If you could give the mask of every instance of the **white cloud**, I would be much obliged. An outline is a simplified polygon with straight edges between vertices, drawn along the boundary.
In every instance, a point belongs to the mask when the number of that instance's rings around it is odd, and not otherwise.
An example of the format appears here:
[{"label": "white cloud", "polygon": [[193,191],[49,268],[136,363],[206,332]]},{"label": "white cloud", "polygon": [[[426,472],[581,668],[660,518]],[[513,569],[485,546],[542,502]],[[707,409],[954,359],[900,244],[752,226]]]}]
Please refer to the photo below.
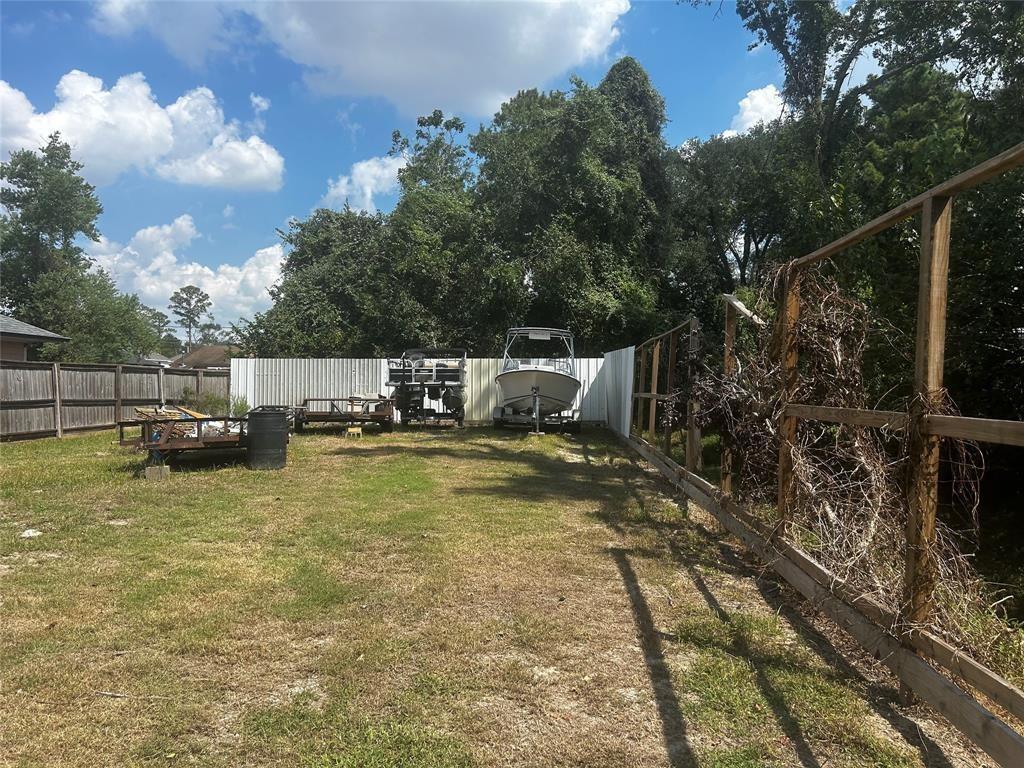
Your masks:
[{"label": "white cloud", "polygon": [[399,156],[382,156],[360,161],[353,164],[348,175],[343,175],[328,181],[328,190],[320,202],[320,206],[336,208],[342,208],[346,202],[355,209],[370,212],[377,211],[373,195],[393,193],[398,187],[398,171],[407,164],[406,158]]},{"label": "white cloud", "polygon": [[154,170],[161,177],[186,183],[241,189],[280,189],[285,162],[276,149],[254,134],[244,138],[239,122],[227,120],[213,92],[204,86],[188,92],[166,108],[160,106],[141,72],[123,76],[108,90],[100,79],[75,69],[63,76],[56,87],[57,102],[48,112],[37,112],[26,95],[0,80],[0,146],[4,152],[41,146],[51,132],[58,131],[72,145],[76,158],[85,164],[84,175],[95,184],[107,184],[132,167],[142,171]]},{"label": "white cloud", "polygon": [[730,129],[723,132],[723,136],[731,136],[745,132],[760,122],[769,122],[777,119],[781,116],[783,108],[783,100],[781,94],[774,84],[768,84],[762,88],[749,91],[745,97],[738,102],[739,111],[733,116]]},{"label": "white cloud", "polygon": [[259,114],[268,110],[271,106],[271,102],[269,98],[258,95],[254,93],[250,93],[250,102],[255,113]]},{"label": "white cloud", "polygon": [[230,22],[231,6],[212,2],[192,2],[185,6],[177,3],[161,2],[148,3],[141,0],[104,0],[96,5],[92,23],[93,27],[106,34],[123,37],[130,36],[138,27],[145,27],[166,45],[175,56],[190,66],[200,68],[210,54],[227,51],[240,33]]},{"label": "white cloud", "polygon": [[192,5],[189,13],[168,12],[168,4],[109,0],[100,3],[94,23],[111,34],[127,34],[138,28],[150,31],[186,62],[202,61],[206,55],[244,44],[253,37],[233,33],[245,20],[259,24],[260,38],[276,46],[283,55],[305,67],[307,82],[317,90],[337,94],[384,96],[407,115],[423,114],[435,108],[487,116],[520,88],[539,86],[572,68],[605,56],[620,35],[619,18],[629,10],[629,0],[570,0],[562,2],[331,3],[281,2],[244,5],[205,3],[193,30]]},{"label": "white cloud", "polygon": [[137,294],[144,303],[164,311],[174,290],[186,284],[196,285],[209,294],[212,302],[211,310],[220,323],[227,323],[268,308],[271,302],[267,289],[279,280],[284,257],[283,246],[277,244],[258,250],[240,266],[225,264],[212,268],[181,257],[178,252],[187,247],[200,235],[190,215],[178,216],[171,224],[147,227],[136,232],[126,246],[103,238],[87,247],[97,266],[110,272],[121,290]]},{"label": "white cloud", "polygon": [[223,217],[227,219],[233,217],[235,210],[232,205],[228,204],[224,208],[222,212]]}]

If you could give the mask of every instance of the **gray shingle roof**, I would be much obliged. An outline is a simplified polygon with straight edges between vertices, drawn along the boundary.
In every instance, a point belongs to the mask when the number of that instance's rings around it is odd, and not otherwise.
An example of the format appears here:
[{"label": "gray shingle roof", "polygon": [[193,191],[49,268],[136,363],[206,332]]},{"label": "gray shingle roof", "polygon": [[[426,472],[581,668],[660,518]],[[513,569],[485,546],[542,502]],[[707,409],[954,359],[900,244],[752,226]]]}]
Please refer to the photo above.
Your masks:
[{"label": "gray shingle roof", "polygon": [[22,339],[27,339],[43,341],[52,340],[52,341],[63,340],[68,340],[68,338],[44,329],[23,322],[8,316],[0,315],[0,335],[18,337]]}]

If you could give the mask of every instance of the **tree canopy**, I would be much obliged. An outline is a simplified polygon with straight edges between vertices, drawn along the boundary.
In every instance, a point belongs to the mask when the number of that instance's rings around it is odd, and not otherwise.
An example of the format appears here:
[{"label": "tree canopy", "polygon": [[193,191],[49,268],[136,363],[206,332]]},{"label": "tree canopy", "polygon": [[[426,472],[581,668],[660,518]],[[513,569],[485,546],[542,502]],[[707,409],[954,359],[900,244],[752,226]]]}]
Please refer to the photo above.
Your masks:
[{"label": "tree canopy", "polygon": [[142,305],[136,297],[119,292],[108,274],[94,268],[82,245],[83,239],[98,240],[97,220],[103,209],[93,189],[81,176],[82,164],[73,159],[70,146],[54,133],[39,151],[19,150],[12,153],[8,161],[0,164],[0,201],[3,205],[0,223],[0,303],[4,312],[70,338],[70,342],[44,345],[33,353],[45,359],[103,362],[130,360],[169,343],[166,332],[166,317]]}]

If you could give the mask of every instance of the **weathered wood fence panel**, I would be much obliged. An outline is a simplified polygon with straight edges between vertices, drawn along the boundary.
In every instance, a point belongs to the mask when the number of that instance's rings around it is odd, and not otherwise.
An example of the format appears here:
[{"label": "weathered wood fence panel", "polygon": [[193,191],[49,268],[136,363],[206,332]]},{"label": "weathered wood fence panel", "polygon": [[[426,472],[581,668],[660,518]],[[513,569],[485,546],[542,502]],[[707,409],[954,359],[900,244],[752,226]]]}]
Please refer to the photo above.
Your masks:
[{"label": "weathered wood fence panel", "polygon": [[135,407],[182,403],[190,393],[213,395],[227,399],[230,390],[229,372],[188,369],[162,369],[157,366],[133,365],[30,362],[2,360],[0,364],[0,439],[8,440],[61,435],[66,431],[113,427],[118,420],[132,418]]}]

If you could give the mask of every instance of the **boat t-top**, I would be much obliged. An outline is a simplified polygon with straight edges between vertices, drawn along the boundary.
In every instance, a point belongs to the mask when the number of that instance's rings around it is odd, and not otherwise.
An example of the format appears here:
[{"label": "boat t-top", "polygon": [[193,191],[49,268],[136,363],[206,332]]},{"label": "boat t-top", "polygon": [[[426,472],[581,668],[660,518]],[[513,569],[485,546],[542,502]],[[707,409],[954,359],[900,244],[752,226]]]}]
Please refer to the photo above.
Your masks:
[{"label": "boat t-top", "polygon": [[[514,327],[507,331],[501,372],[494,378],[499,390],[500,406],[494,409],[493,419],[496,426],[513,423],[534,423],[538,432],[542,423],[563,426],[575,424],[578,414],[569,412],[581,387],[576,368],[573,334],[569,330],[537,327]],[[521,356],[532,349],[545,356],[529,357]]]}]

